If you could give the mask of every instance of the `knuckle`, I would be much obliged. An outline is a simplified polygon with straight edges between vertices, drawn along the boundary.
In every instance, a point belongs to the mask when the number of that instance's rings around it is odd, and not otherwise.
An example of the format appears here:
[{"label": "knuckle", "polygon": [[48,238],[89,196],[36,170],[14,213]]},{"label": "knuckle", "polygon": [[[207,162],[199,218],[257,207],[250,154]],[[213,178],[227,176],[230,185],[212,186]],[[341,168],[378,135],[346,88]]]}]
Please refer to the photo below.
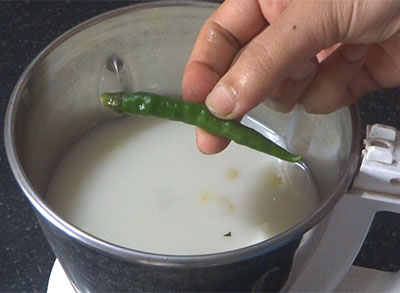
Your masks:
[{"label": "knuckle", "polygon": [[312,14],[312,18],[314,23],[313,27],[315,31],[314,34],[318,38],[318,42],[320,42],[322,48],[329,48],[334,44],[341,41],[340,33],[340,29],[338,25],[339,20],[336,11],[338,6],[340,6],[339,1],[328,1],[327,3],[323,3],[327,5],[320,5],[318,0],[315,9],[315,13]]},{"label": "knuckle", "polygon": [[347,6],[353,0],[336,0],[334,1],[303,1],[295,2],[297,10],[307,11],[307,14],[303,14],[303,22],[306,24],[310,41],[322,48],[328,48],[339,42],[343,39],[343,32],[348,25],[347,23],[349,11],[352,12]]},{"label": "knuckle", "polygon": [[239,50],[242,44],[239,41],[233,33],[232,33],[216,20],[211,18],[210,18],[206,26],[206,33],[207,37],[206,37],[208,42],[214,42],[214,40],[220,37],[228,43],[235,51]]},{"label": "knuckle", "polygon": [[276,51],[271,49],[272,44],[266,44],[255,39],[246,51],[246,56],[248,63],[249,70],[253,71],[253,75],[260,77],[264,79],[269,77],[274,73],[280,68],[277,64],[278,60],[273,56],[272,51]]},{"label": "knuckle", "polygon": [[269,23],[273,22],[276,18],[278,18],[280,14],[282,14],[285,9],[289,6],[292,1],[293,0],[278,0],[280,1],[272,0],[259,0],[260,7],[264,16],[265,16]]}]

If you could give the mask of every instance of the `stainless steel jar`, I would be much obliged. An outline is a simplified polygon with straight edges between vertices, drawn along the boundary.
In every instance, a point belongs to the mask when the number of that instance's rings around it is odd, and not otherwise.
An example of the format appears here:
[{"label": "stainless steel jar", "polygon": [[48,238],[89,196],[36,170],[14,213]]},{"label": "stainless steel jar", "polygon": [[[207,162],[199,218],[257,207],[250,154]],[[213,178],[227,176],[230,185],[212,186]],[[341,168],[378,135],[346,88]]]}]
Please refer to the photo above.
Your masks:
[{"label": "stainless steel jar", "polygon": [[[208,255],[190,256],[159,255],[124,248],[97,238],[64,221],[48,206],[44,197],[49,180],[58,162],[70,145],[95,124],[116,117],[101,108],[98,102],[98,95],[103,85],[101,81],[110,58],[120,58],[134,89],[158,91],[172,96],[179,96],[183,69],[197,34],[203,22],[216,9],[216,4],[196,1],[164,1],[137,5],[123,8],[103,14],[79,25],[58,38],[36,57],[20,78],[12,94],[7,111],[5,125],[5,145],[10,164],[17,181],[34,208],[47,239],[75,288],[80,291],[248,291],[253,288],[274,291],[280,289],[290,272],[294,254],[306,261],[324,227],[320,223],[347,189],[357,169],[360,134],[359,121],[355,108],[347,108],[330,115],[313,118],[316,125],[305,160],[312,171],[321,196],[321,203],[307,218],[279,235],[257,244],[232,251]],[[276,114],[261,105],[249,114],[249,121],[256,121],[275,130],[280,137],[285,137],[291,115]]]}]

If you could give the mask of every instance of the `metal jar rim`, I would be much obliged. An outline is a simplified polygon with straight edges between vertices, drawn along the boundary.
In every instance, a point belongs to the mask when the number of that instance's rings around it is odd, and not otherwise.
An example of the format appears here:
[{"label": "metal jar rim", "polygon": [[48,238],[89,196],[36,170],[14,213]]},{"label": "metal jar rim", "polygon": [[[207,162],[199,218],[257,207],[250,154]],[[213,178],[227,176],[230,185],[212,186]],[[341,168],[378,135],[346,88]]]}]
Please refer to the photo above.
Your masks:
[{"label": "metal jar rim", "polygon": [[48,45],[30,64],[19,79],[11,95],[5,116],[4,141],[7,155],[11,169],[21,189],[39,214],[60,230],[84,245],[125,261],[159,265],[193,267],[232,263],[249,257],[259,255],[274,250],[283,245],[298,238],[317,224],[328,214],[350,185],[358,167],[360,147],[360,118],[355,104],[349,107],[352,123],[352,138],[350,155],[346,167],[338,184],[330,196],[323,200],[313,213],[289,229],[271,238],[253,245],[230,251],[219,253],[199,255],[164,255],[139,251],[119,246],[90,235],[76,227],[66,222],[54,213],[29,182],[18,157],[16,149],[14,132],[17,109],[20,102],[20,96],[38,64],[57,47],[72,36],[85,29],[105,20],[138,10],[161,7],[182,6],[217,8],[219,4],[192,0],[183,2],[177,1],[163,1],[137,4],[120,8],[101,14],[78,25],[61,35]]}]

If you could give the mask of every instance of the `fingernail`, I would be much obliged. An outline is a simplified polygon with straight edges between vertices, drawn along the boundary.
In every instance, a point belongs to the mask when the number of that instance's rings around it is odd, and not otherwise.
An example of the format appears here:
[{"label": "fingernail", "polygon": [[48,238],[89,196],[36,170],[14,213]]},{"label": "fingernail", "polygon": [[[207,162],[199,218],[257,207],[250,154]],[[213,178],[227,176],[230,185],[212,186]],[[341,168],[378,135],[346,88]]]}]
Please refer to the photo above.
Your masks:
[{"label": "fingernail", "polygon": [[298,81],[304,80],[317,70],[317,65],[314,63],[310,61],[301,66],[291,74],[290,79]]},{"label": "fingernail", "polygon": [[227,89],[225,85],[219,85],[210,93],[206,99],[205,103],[209,110],[215,115],[222,118],[227,116],[233,111],[234,107],[234,101],[233,96],[231,91]]},{"label": "fingernail", "polygon": [[350,62],[356,62],[360,60],[367,55],[368,51],[368,46],[366,45],[348,45],[344,50],[343,54],[346,59]]}]

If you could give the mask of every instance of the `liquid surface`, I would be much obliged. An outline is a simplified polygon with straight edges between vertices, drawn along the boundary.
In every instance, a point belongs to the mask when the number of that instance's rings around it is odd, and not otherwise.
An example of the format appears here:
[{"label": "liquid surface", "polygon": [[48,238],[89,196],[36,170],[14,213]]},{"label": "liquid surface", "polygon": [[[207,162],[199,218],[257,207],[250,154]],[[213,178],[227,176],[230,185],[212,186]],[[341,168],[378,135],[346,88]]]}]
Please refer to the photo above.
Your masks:
[{"label": "liquid surface", "polygon": [[84,135],[66,154],[58,166],[49,185],[46,200],[59,215],[72,224],[97,237],[122,246],[148,252],[179,255],[205,254],[232,250],[260,242],[278,234],[297,223],[309,214],[318,203],[316,190],[304,171],[297,165],[284,162],[267,155],[233,143],[220,154],[208,156],[200,153],[194,144],[194,127],[181,123],[162,120],[154,118],[126,117],[99,125]]}]

